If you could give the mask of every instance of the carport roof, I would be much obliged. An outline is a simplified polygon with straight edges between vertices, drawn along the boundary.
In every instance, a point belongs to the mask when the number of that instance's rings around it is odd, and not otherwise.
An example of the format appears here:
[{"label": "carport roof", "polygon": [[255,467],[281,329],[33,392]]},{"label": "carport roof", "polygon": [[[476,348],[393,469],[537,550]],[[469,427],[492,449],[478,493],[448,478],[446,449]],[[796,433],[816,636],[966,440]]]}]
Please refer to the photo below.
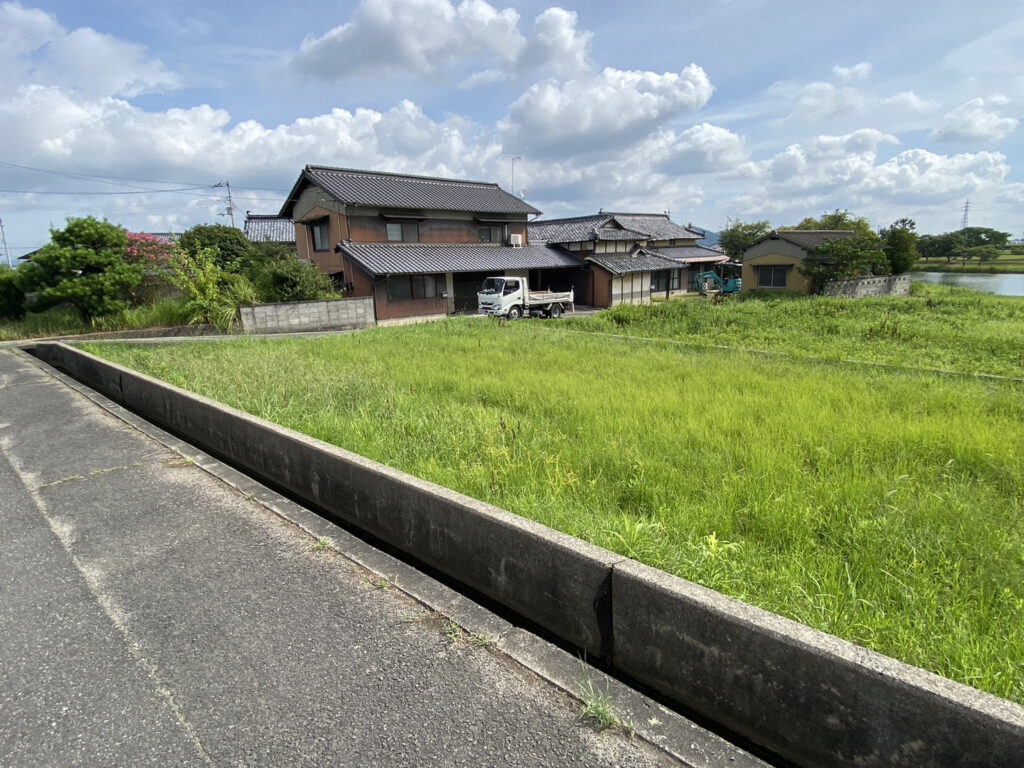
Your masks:
[{"label": "carport roof", "polygon": [[406,274],[430,274],[472,272],[502,272],[510,270],[584,267],[583,261],[563,251],[542,245],[528,245],[520,247],[486,244],[464,244],[444,245],[422,244],[361,244],[344,242],[339,245],[341,252],[350,258],[371,275]]}]

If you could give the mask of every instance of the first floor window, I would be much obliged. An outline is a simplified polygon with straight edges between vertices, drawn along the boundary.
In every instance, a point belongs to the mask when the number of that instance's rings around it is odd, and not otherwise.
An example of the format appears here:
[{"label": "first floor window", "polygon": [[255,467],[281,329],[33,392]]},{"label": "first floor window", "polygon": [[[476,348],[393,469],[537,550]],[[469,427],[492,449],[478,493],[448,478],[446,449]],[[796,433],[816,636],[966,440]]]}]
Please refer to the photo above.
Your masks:
[{"label": "first floor window", "polygon": [[758,279],[757,288],[785,288],[787,284],[787,275],[789,267],[785,266],[765,266],[757,268]]},{"label": "first floor window", "polygon": [[434,299],[442,294],[444,277],[436,275],[425,275],[411,276],[402,275],[387,278],[387,292],[389,300]]},{"label": "first floor window", "polygon": [[330,249],[329,240],[329,220],[325,218],[317,221],[309,225],[312,237],[314,251],[327,251]]}]

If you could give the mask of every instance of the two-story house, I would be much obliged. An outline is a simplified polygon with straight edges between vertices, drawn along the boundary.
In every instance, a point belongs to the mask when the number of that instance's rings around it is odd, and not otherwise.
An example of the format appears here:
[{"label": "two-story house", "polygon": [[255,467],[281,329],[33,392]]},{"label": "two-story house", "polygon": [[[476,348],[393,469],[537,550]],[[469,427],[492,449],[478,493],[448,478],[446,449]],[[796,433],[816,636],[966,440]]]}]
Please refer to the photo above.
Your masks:
[{"label": "two-story house", "polygon": [[487,275],[515,275],[529,278],[534,288],[570,286],[586,268],[583,261],[570,253],[530,243],[527,221],[541,212],[491,183],[306,165],[278,215],[294,220],[297,252],[346,288],[347,296],[373,296],[378,321],[441,315],[476,309],[476,293]]},{"label": "two-story house", "polygon": [[610,307],[622,303],[649,303],[654,295],[668,297],[696,290],[695,277],[701,272],[729,260],[725,253],[697,244],[704,234],[676,224],[666,214],[602,213],[596,215],[529,222],[529,233],[532,243],[543,242],[580,257],[589,267],[584,280],[577,284],[577,302],[597,307]]}]

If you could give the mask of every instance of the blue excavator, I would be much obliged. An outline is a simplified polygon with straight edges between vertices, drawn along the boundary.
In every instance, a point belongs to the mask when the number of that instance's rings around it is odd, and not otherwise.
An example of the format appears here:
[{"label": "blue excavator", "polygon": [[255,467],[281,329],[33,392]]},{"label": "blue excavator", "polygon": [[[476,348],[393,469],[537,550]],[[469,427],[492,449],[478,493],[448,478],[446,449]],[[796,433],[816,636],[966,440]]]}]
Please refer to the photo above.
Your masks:
[{"label": "blue excavator", "polygon": [[697,274],[695,281],[700,295],[705,295],[719,293],[723,295],[739,294],[741,290],[741,278],[731,278],[726,280],[712,270]]}]

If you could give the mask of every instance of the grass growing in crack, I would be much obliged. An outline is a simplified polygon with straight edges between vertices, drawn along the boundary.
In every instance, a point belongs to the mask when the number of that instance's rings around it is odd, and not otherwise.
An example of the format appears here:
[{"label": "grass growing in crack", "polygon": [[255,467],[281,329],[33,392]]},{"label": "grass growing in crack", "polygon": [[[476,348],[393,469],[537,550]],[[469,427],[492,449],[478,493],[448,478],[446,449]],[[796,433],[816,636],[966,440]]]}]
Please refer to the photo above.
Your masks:
[{"label": "grass growing in crack", "polygon": [[318,553],[325,552],[334,547],[334,542],[332,538],[325,536],[319,536],[316,540],[312,547],[312,550]]},{"label": "grass growing in crack", "polygon": [[[1024,703],[1024,514],[1024,387],[1017,384],[759,355],[566,332],[564,324],[453,321],[313,340],[249,340],[181,346],[96,345],[91,351],[347,449],[886,654],[1007,698]],[[1015,323],[1016,310],[1000,303],[986,321],[987,301],[965,307],[926,296],[905,300],[907,313],[940,312],[948,332],[945,342],[931,334],[936,364],[951,355],[969,368],[982,358],[1010,365],[1024,335],[1004,347],[991,322]],[[880,330],[895,304],[876,305],[873,316],[857,302],[826,301],[822,310],[791,300],[792,313],[827,336],[827,322]],[[903,342],[914,336],[913,323],[900,315]],[[508,349],[516,349],[516,376],[508,375]],[[726,314],[703,319],[709,327],[726,322]],[[804,327],[794,337],[813,338],[815,329]],[[848,327],[833,342],[845,350]],[[975,322],[990,330],[971,336]]]},{"label": "grass growing in crack", "polygon": [[385,577],[368,577],[364,576],[363,579],[369,587],[375,590],[381,590],[390,588],[394,586],[393,582]]},{"label": "grass growing in crack", "polygon": [[490,637],[483,633],[469,633],[469,642],[476,647],[484,648],[488,647],[493,643]]},{"label": "grass growing in crack", "polygon": [[578,682],[578,694],[582,702],[580,713],[580,718],[590,722],[601,730],[619,725],[619,720],[614,710],[612,700],[607,690],[600,690],[588,675],[583,681]]},{"label": "grass growing in crack", "polygon": [[452,643],[458,643],[463,639],[464,633],[461,627],[455,622],[449,619],[445,621],[443,628],[444,633]]}]

